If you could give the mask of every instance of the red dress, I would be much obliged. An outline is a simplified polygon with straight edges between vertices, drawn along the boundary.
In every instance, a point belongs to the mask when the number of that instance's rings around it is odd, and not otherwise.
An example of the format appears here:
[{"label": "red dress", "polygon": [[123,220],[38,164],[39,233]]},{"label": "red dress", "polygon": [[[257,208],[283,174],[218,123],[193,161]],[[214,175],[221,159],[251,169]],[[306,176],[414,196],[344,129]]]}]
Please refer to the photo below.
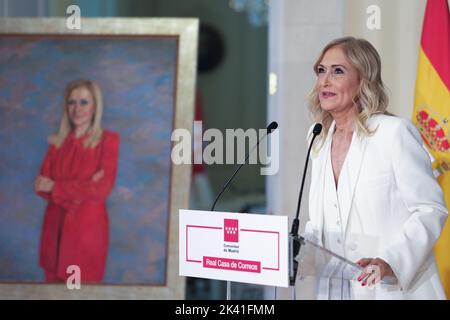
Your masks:
[{"label": "red dress", "polygon": [[[83,137],[77,138],[73,135],[68,136],[60,148],[50,145],[48,151],[41,168],[40,175],[51,178],[55,183],[51,193],[37,193],[48,201],[43,224],[40,249],[40,264],[46,272],[62,280],[66,280],[71,274],[67,274],[67,267],[71,265],[79,265],[81,272],[81,282],[99,282],[103,280],[108,249],[108,219],[106,207],[106,200],[112,189],[116,178],[119,147],[119,138],[118,134],[104,130],[101,140],[95,148],[84,148],[83,143]],[[92,179],[93,175],[103,169],[104,173],[103,177],[95,183]]]}]

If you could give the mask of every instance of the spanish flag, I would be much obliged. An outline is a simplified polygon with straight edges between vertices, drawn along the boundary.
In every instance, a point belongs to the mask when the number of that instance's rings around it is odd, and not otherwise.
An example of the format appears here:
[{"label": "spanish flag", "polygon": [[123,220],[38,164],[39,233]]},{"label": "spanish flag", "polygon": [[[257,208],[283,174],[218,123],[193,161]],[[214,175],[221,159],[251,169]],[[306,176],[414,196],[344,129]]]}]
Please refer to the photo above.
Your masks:
[{"label": "spanish flag", "polygon": [[[419,54],[414,107],[413,121],[421,132],[424,141],[433,159],[433,169],[440,185],[443,190],[447,208],[450,208],[450,14],[447,0],[428,0],[426,6],[422,32],[421,45]],[[440,275],[447,297],[450,298],[450,221],[447,221],[441,236],[434,249]]]}]

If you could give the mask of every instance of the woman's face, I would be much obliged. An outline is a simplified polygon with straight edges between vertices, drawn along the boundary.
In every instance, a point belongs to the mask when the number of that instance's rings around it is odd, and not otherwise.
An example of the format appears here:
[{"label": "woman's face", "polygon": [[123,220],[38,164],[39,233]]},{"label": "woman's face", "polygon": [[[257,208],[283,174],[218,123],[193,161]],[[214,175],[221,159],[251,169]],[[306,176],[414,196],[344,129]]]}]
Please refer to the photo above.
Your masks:
[{"label": "woman's face", "polygon": [[353,100],[357,95],[359,84],[359,78],[357,69],[352,66],[348,61],[343,51],[340,47],[331,47],[324,55],[317,68],[317,79],[316,86],[319,97],[320,104],[322,109],[333,114],[348,110],[349,108],[353,108],[354,106]]},{"label": "woman's face", "polygon": [[72,90],[67,101],[67,108],[69,116],[71,122],[75,128],[85,126],[89,127],[91,125],[95,111],[94,99],[92,95],[88,89],[84,87],[79,87]]}]

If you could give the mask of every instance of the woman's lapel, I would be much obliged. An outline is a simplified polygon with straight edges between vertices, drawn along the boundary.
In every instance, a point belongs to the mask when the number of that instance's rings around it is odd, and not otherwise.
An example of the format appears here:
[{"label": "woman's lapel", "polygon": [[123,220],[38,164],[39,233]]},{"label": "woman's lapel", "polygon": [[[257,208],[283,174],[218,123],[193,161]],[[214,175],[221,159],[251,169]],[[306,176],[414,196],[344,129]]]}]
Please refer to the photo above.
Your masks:
[{"label": "woman's lapel", "polygon": [[331,148],[332,134],[334,130],[335,126],[335,122],[333,121],[329,129],[327,136],[323,145],[319,152],[316,156],[316,164],[321,167],[318,168],[319,172],[318,179],[316,190],[311,190],[315,198],[315,210],[318,210],[318,219],[317,223],[318,229],[318,235],[319,239],[321,245],[324,245],[323,238],[323,233],[324,195],[326,174],[326,170],[327,160],[329,157],[329,152],[331,152]]},{"label": "woman's lapel", "polygon": [[346,235],[346,233],[352,209],[355,193],[366,148],[367,142],[367,138],[363,136],[358,137],[356,131],[353,136],[350,148],[346,157],[345,164],[340,175],[338,187],[338,191],[340,202],[340,210],[342,222],[342,229]]}]

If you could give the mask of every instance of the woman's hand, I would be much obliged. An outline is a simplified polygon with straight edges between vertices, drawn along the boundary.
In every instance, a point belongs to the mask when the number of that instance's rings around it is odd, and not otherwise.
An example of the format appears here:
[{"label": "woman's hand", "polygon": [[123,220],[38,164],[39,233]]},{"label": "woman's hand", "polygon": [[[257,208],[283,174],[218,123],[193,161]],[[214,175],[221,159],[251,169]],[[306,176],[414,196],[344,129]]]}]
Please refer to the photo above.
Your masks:
[{"label": "woman's hand", "polygon": [[395,277],[395,275],[392,269],[388,263],[383,260],[379,258],[371,259],[373,258],[363,258],[356,263],[365,269],[363,271],[357,280],[360,281],[362,286],[366,285],[370,288],[380,281],[386,276]]},{"label": "woman's hand", "polygon": [[54,185],[54,181],[47,177],[43,176],[38,176],[35,181],[35,191],[38,192],[51,192],[53,189]]}]

